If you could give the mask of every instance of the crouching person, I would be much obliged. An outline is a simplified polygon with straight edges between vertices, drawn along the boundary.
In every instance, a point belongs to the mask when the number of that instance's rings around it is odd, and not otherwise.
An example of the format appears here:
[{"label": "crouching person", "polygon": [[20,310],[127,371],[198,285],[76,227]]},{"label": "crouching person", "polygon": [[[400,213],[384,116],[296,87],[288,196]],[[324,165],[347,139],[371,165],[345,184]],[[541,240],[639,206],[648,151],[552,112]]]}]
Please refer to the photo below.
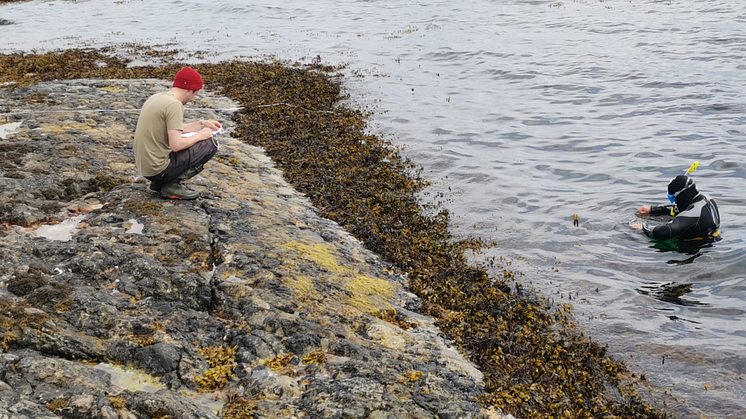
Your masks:
[{"label": "crouching person", "polygon": [[[190,200],[199,198],[199,192],[191,191],[183,182],[201,172],[204,164],[214,156],[217,150],[217,143],[213,138],[213,132],[222,129],[221,123],[213,120],[204,120],[188,123],[183,123],[183,106],[193,100],[203,85],[201,74],[189,67],[184,67],[176,74],[172,88],[168,91],[155,94],[144,103],[139,116],[134,138],[133,148],[137,170],[151,182],[150,189],[159,192],[163,198]],[[192,132],[192,136],[181,136]]]}]

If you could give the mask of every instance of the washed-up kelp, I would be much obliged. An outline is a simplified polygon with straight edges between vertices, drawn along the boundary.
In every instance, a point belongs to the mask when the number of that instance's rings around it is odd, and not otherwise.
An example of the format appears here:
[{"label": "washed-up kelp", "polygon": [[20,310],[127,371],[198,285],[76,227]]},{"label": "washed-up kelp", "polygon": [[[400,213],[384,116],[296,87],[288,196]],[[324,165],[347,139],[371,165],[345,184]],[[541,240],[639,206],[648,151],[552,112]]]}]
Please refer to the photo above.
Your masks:
[{"label": "washed-up kelp", "polygon": [[[515,273],[494,265],[491,270],[503,272],[497,277],[488,275],[486,267],[470,266],[464,252],[479,250],[484,244],[477,238],[456,239],[449,231],[449,212],[425,210],[418,196],[428,185],[417,166],[403,156],[400,149],[365,130],[370,114],[343,104],[342,81],[337,68],[319,65],[302,66],[285,63],[232,61],[215,64],[193,65],[203,76],[207,86],[239,102],[245,108],[234,115],[237,137],[250,144],[262,146],[283,171],[287,180],[310,198],[324,216],[344,226],[370,249],[408,274],[411,289],[424,299],[423,310],[438,319],[440,327],[484,373],[486,388],[479,401],[522,418],[666,418],[670,415],[646,403],[636,390],[641,384],[622,362],[607,355],[605,348],[588,338],[575,325],[569,305],[555,305],[514,281]],[[57,53],[0,56],[0,83],[13,82],[22,85],[47,80],[81,78],[154,78],[171,79],[183,64],[174,62],[172,53],[158,53],[143,47],[150,59],[165,58],[159,66],[127,68],[128,60],[107,55],[110,51],[69,50]]]}]

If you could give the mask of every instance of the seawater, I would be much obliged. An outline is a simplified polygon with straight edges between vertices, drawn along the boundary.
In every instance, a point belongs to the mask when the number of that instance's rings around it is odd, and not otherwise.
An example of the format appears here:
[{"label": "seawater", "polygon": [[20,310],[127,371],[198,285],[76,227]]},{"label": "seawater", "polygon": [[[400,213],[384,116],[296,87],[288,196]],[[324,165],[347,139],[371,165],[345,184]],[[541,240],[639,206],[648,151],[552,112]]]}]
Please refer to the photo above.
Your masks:
[{"label": "seawater", "polygon": [[[440,201],[452,212],[455,234],[479,236],[499,244],[485,256],[505,256],[522,277],[555,301],[573,303],[580,325],[630,367],[644,370],[653,390],[682,417],[742,418],[746,413],[746,271],[744,190],[746,138],[744,128],[746,81],[746,3],[720,0],[630,0],[580,1],[483,0],[411,2],[372,0],[252,2],[239,0],[203,2],[191,0],[149,2],[142,0],[36,1],[0,6],[0,52],[43,51],[75,47],[115,45],[131,42],[207,52],[190,61],[271,58],[348,65],[346,85],[351,104],[376,111],[370,130],[406,147],[405,154],[424,168],[424,175],[435,183],[423,200]],[[700,164],[693,176],[701,192],[716,200],[721,210],[723,240],[695,254],[658,251],[639,233],[629,229],[639,205],[665,203],[667,182],[696,161]],[[573,226],[572,215],[578,214],[579,226]]]}]

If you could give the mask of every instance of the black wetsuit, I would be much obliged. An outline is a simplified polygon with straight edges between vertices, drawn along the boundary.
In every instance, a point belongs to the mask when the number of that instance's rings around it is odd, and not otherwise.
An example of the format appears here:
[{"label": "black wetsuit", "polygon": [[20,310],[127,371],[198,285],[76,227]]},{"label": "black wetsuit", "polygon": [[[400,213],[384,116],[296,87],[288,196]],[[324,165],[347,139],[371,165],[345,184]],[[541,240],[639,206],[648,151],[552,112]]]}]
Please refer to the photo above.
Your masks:
[{"label": "black wetsuit", "polygon": [[[647,236],[655,239],[666,240],[677,238],[684,240],[715,240],[719,233],[720,218],[718,208],[714,200],[709,199],[697,191],[696,187],[692,186],[683,191],[676,197],[674,209],[676,214],[673,220],[667,224],[650,229],[645,226],[644,231]],[[672,205],[667,206],[651,206],[650,215],[659,215],[670,214]],[[679,213],[676,208],[686,208]]]}]

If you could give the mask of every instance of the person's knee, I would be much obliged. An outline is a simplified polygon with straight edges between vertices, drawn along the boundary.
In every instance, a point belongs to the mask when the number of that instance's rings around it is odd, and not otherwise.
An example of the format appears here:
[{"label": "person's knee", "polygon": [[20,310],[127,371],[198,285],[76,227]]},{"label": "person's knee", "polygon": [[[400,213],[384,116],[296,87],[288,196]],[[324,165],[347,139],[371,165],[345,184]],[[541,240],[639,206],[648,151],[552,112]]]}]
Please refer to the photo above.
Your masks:
[{"label": "person's knee", "polygon": [[202,143],[207,143],[204,148],[199,151],[202,157],[198,159],[198,164],[196,165],[201,165],[205,163],[214,157],[218,150],[217,143],[212,139],[208,139]]}]

